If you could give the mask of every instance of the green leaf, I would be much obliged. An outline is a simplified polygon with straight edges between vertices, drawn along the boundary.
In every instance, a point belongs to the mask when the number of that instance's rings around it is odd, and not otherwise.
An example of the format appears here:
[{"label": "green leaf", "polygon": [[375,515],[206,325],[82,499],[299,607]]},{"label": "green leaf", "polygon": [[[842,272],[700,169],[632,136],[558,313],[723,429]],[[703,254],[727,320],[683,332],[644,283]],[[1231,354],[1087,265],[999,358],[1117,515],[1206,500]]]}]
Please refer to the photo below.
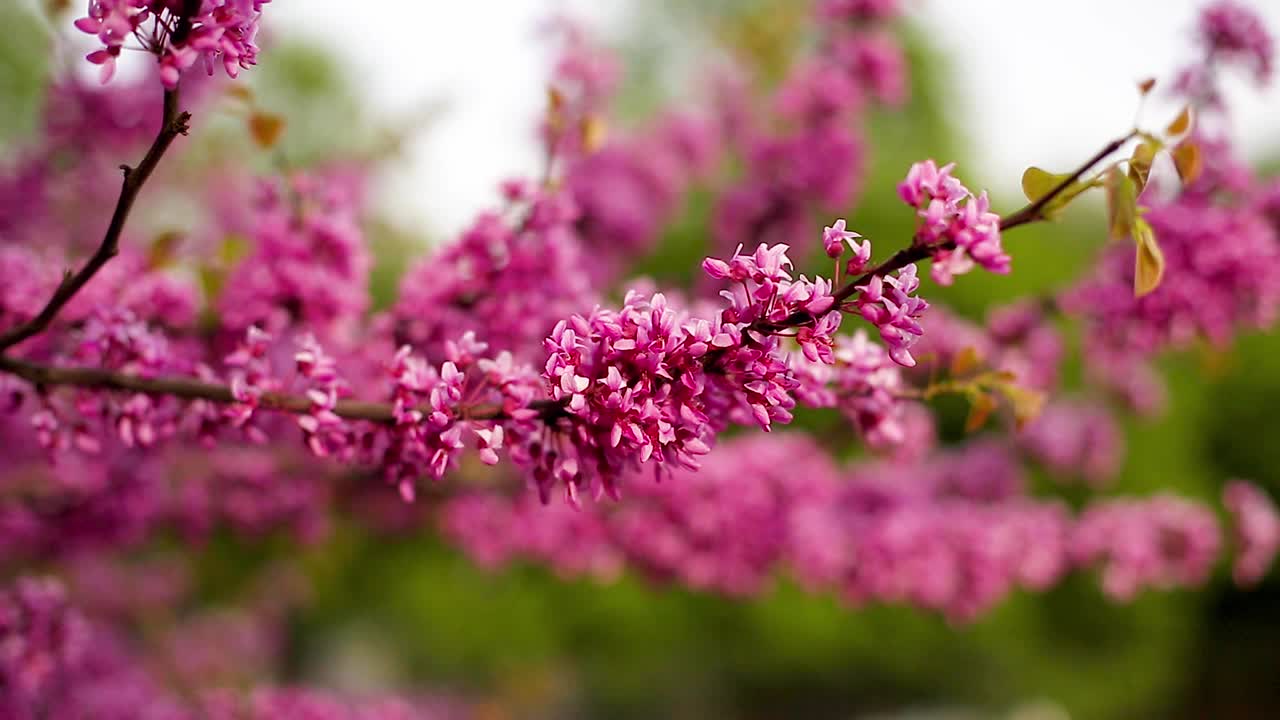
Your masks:
[{"label": "green leaf", "polygon": [[[1021,181],[1023,192],[1029,202],[1035,203],[1069,180],[1072,175],[1051,173],[1033,165],[1025,170]],[[1073,200],[1092,186],[1089,184],[1073,181],[1054,197],[1042,210],[1042,215],[1046,218],[1054,218]]]},{"label": "green leaf", "polygon": [[209,266],[203,266],[198,269],[200,283],[206,302],[211,304],[218,299],[225,284],[226,274],[224,270]]},{"label": "green leaf", "polygon": [[236,264],[248,254],[250,244],[248,239],[238,234],[231,234],[225,237],[219,249],[218,258],[219,262],[225,266],[231,266]]},{"label": "green leaf", "polygon": [[1132,233],[1137,249],[1135,264],[1134,289],[1135,297],[1141,297],[1155,290],[1161,282],[1165,264],[1164,256],[1156,240],[1154,232],[1149,223],[1139,217],[1134,223]]}]

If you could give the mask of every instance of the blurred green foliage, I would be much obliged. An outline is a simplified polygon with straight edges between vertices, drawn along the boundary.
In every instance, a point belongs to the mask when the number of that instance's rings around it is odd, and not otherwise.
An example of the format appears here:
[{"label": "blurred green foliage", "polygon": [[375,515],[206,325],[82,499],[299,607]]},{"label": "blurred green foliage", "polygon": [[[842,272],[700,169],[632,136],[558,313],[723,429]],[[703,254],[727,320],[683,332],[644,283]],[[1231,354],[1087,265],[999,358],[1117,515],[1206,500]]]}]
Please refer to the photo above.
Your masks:
[{"label": "blurred green foliage", "polygon": [[0,7],[0,27],[5,37],[0,43],[0,150],[5,149],[31,131],[37,119],[48,78],[50,59],[51,61],[49,32],[39,16],[17,0],[6,0]]}]

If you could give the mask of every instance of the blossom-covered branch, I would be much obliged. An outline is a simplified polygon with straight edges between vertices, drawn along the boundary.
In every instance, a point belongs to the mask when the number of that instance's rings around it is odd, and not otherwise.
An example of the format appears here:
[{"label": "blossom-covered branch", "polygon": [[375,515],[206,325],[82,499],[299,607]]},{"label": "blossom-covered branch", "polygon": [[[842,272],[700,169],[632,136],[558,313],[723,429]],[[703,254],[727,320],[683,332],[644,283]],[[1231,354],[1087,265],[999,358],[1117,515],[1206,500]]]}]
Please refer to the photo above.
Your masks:
[{"label": "blossom-covered branch", "polygon": [[[50,324],[57,313],[117,251],[119,236],[137,193],[177,134],[185,134],[190,114],[177,112],[177,89],[165,91],[164,115],[161,131],[138,169],[125,169],[125,182],[112,222],[99,249],[82,270],[65,281],[38,316],[0,336],[0,350],[41,332]],[[81,388],[126,391],[224,403],[237,401],[229,385],[175,377],[145,377],[99,368],[61,368],[41,365],[0,356],[0,369],[42,386],[67,385]],[[777,320],[757,318],[747,329],[762,333],[774,333],[784,329],[814,324],[828,313],[839,310],[842,303],[864,290],[874,277],[882,277],[941,252],[955,250],[955,240],[947,239],[934,244],[914,242],[844,285],[831,295],[833,301],[818,312],[801,310]],[[1133,138],[1137,131],[1112,141],[1036,201],[998,220],[998,230],[1008,230],[1043,218],[1042,210],[1086,173]],[[334,414],[345,419],[389,423],[395,417],[392,405],[385,403],[340,400],[333,407]],[[262,409],[306,414],[313,404],[306,396],[264,392],[259,401]],[[554,401],[535,401],[530,408],[554,418],[558,403]],[[477,419],[495,419],[502,413],[473,415]]]},{"label": "blossom-covered branch", "polygon": [[[238,402],[230,385],[183,377],[152,377],[91,367],[51,367],[0,355],[0,370],[21,378],[38,387],[67,386],[95,390],[121,391],[230,404]],[[332,411],[339,418],[388,424],[395,421],[393,404],[342,399],[335,402]],[[305,395],[266,391],[258,399],[260,409],[305,415],[313,410],[313,400]],[[534,401],[528,406],[550,417],[561,404],[551,401]],[[496,419],[502,416],[500,411],[486,412],[473,413],[474,419]]]}]

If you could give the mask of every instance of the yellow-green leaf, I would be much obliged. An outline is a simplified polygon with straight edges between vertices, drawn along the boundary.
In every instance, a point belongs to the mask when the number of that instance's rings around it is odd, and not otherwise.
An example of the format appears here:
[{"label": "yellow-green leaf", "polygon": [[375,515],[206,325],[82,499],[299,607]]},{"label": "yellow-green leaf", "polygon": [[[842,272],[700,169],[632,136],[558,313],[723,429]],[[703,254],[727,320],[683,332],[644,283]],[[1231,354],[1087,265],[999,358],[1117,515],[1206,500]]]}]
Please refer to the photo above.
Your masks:
[{"label": "yellow-green leaf", "polygon": [[1136,297],[1141,297],[1155,290],[1161,282],[1164,270],[1165,260],[1151,227],[1145,220],[1139,218],[1134,223],[1132,233],[1137,249],[1135,265],[1134,290]]},{"label": "yellow-green leaf", "polygon": [[[1033,165],[1025,170],[1021,181],[1023,192],[1029,202],[1035,203],[1069,180],[1071,174],[1059,174],[1051,173]],[[1074,199],[1091,186],[1074,180],[1057,194],[1042,210],[1042,215],[1047,218],[1053,218]]]},{"label": "yellow-green leaf", "polygon": [[998,406],[996,399],[989,393],[978,391],[971,394],[971,404],[965,427],[967,433],[975,432],[985,426],[989,418]]},{"label": "yellow-green leaf", "polygon": [[981,358],[976,348],[972,346],[967,346],[957,352],[952,360],[950,370],[952,377],[961,377],[969,374],[980,365]]},{"label": "yellow-green leaf", "polygon": [[226,274],[222,269],[209,266],[203,266],[198,269],[199,278],[206,302],[212,303],[219,297],[225,282]]},{"label": "yellow-green leaf", "polygon": [[1189,131],[1192,127],[1194,120],[1194,112],[1191,105],[1186,105],[1175,119],[1166,127],[1166,134],[1173,136],[1180,136]]},{"label": "yellow-green leaf", "polygon": [[223,266],[228,266],[236,264],[247,255],[249,248],[249,243],[248,239],[240,235],[232,234],[225,237],[219,249],[218,258]]},{"label": "yellow-green leaf", "polygon": [[1106,174],[1104,183],[1108,210],[1110,238],[1115,239],[1123,239],[1130,235],[1137,216],[1136,188],[1132,179],[1118,168],[1114,167]]},{"label": "yellow-green leaf", "polygon": [[1000,385],[1000,390],[1012,407],[1016,425],[1019,430],[1039,417],[1046,403],[1047,397],[1045,393],[1011,383]]},{"label": "yellow-green leaf", "polygon": [[1156,154],[1159,149],[1153,142],[1145,141],[1136,145],[1128,163],[1128,177],[1133,182],[1135,189],[1135,194],[1141,194],[1147,183]]},{"label": "yellow-green leaf", "polygon": [[248,124],[251,136],[258,145],[265,149],[274,147],[282,135],[285,125],[284,118],[278,115],[262,112],[253,112],[248,119]]},{"label": "yellow-green leaf", "polygon": [[1202,170],[1202,158],[1199,146],[1192,142],[1185,142],[1173,149],[1171,154],[1178,174],[1184,184],[1192,183],[1198,178]]},{"label": "yellow-green leaf", "polygon": [[154,269],[166,267],[173,263],[176,249],[183,236],[179,231],[167,231],[157,236],[150,247],[147,263],[149,268]]}]

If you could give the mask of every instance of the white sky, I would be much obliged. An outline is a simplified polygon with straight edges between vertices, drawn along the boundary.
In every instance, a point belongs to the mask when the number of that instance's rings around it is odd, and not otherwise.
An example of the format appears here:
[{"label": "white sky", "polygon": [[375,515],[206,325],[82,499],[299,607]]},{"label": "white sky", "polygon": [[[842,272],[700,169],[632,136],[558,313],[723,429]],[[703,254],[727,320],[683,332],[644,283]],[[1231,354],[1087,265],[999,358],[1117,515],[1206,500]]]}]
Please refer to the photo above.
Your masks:
[{"label": "white sky", "polygon": [[[383,197],[387,207],[401,222],[422,225],[450,235],[463,227],[476,212],[494,202],[496,182],[507,176],[536,173],[537,159],[531,129],[544,101],[543,84],[551,58],[535,29],[553,12],[565,10],[606,32],[623,16],[624,0],[511,0],[464,2],[453,0],[365,0],[359,13],[348,0],[278,0],[269,6],[269,20],[278,31],[304,34],[334,45],[360,80],[374,112],[407,114],[432,98],[447,101],[447,110],[412,147],[404,165],[389,178]],[[1022,168],[1033,163],[1051,169],[1071,167],[1131,124],[1135,105],[1134,81],[1151,75],[1165,76],[1191,56],[1190,29],[1200,3],[1195,0],[1074,0],[1066,2],[996,0],[907,0],[912,13],[951,60],[951,97],[960,126],[974,145],[967,174],[977,183],[1015,192]],[[1275,85],[1261,93],[1242,77],[1228,84],[1239,137],[1250,152],[1280,151],[1280,90]],[[1280,32],[1280,0],[1251,0],[1274,32]],[[1151,126],[1164,119],[1153,106]]]}]

